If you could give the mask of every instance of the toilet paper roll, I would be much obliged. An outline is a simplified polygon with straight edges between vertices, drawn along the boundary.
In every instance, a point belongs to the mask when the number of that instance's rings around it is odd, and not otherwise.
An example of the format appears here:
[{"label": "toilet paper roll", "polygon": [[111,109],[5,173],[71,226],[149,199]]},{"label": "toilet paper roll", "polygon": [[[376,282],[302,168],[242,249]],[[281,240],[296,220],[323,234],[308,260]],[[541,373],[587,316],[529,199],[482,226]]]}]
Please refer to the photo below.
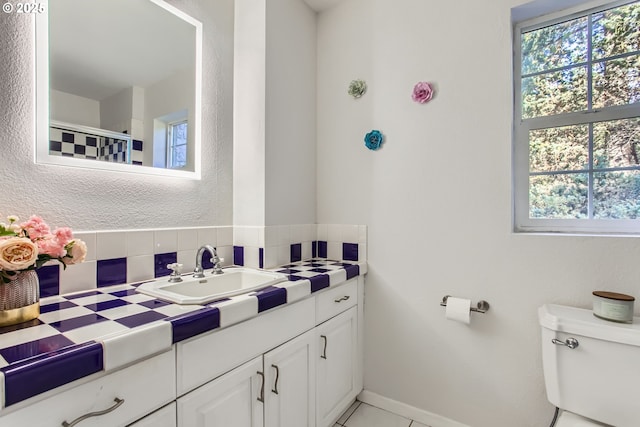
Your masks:
[{"label": "toilet paper roll", "polygon": [[470,324],[470,316],[471,300],[462,298],[448,297],[446,304],[446,319],[458,321],[466,324]]}]

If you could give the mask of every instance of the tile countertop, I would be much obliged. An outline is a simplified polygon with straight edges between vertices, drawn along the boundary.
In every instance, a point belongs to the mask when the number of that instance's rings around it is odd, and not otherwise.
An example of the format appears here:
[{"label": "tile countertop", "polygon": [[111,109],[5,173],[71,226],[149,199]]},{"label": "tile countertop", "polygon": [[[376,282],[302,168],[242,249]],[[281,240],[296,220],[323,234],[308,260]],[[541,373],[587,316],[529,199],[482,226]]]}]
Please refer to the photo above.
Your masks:
[{"label": "tile countertop", "polygon": [[137,292],[136,287],[142,283],[113,286],[41,299],[41,313],[38,319],[18,325],[0,328],[0,400],[3,408],[78,379],[102,371],[107,372],[135,362],[167,349],[173,344],[210,330],[226,327],[253,317],[266,310],[302,299],[317,291],[343,283],[347,280],[366,273],[366,263],[336,261],[316,258],[279,267],[271,270],[287,274],[289,280],[257,291],[228,298],[204,305],[177,305]]}]

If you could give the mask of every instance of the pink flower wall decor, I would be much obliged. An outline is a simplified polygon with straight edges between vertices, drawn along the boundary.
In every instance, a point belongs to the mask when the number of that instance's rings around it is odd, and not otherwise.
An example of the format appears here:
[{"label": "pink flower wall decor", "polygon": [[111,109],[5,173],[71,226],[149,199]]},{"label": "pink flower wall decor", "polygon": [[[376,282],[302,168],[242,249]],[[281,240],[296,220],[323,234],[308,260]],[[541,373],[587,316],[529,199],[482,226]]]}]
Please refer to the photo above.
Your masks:
[{"label": "pink flower wall decor", "polygon": [[418,82],[413,89],[412,95],[412,99],[416,102],[423,104],[428,102],[432,99],[434,91],[431,85],[427,82]]}]

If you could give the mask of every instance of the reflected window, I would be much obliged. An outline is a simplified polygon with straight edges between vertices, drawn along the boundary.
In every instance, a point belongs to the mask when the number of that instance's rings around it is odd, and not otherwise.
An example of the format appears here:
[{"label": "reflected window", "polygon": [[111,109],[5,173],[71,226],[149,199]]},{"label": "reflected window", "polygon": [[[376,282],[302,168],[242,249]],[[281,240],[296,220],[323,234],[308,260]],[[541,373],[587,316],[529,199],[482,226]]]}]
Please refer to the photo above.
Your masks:
[{"label": "reflected window", "polygon": [[187,120],[170,123],[167,128],[167,168],[176,169],[185,167],[187,163]]}]

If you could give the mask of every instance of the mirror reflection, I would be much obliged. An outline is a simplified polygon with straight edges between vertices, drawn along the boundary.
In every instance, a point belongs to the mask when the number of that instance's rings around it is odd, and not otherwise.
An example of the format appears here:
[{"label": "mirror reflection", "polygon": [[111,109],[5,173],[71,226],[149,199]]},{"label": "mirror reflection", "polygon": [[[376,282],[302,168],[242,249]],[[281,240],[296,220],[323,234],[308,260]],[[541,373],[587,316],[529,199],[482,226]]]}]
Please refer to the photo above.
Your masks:
[{"label": "mirror reflection", "polygon": [[[37,157],[39,161],[122,171],[122,165],[143,171],[149,168],[199,172],[199,119],[199,48],[201,32],[201,24],[161,0],[55,0],[48,3],[49,115],[50,121],[46,144],[46,158]],[[44,152],[39,145],[38,153]]]}]

